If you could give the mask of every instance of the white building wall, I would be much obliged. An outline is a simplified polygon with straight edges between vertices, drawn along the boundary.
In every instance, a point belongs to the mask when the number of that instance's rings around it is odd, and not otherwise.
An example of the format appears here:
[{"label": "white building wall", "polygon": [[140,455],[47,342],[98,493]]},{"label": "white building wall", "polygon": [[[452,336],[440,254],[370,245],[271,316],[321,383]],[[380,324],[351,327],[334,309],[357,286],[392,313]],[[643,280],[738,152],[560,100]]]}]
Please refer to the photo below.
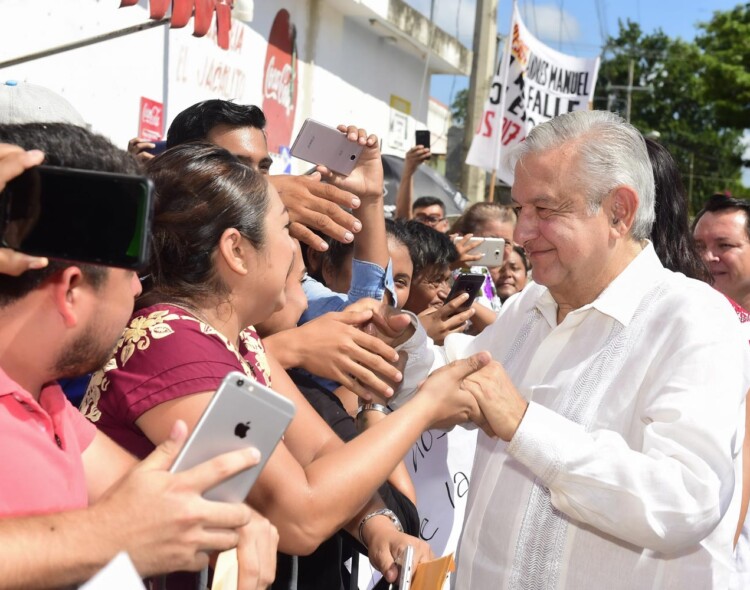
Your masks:
[{"label": "white building wall", "polygon": [[[137,133],[141,96],[166,103],[166,127],[183,108],[207,98],[233,99],[242,103],[262,104],[264,63],[272,21],[280,9],[288,10],[297,33],[298,81],[293,137],[307,116],[332,125],[353,122],[382,138],[383,152],[402,155],[414,142],[414,128],[424,128],[428,110],[429,76],[424,85],[425,61],[403,50],[389,38],[387,29],[370,26],[366,20],[345,16],[328,0],[284,0],[276,2],[255,2],[251,23],[233,22],[230,51],[221,50],[212,37],[193,38],[192,23],[182,30],[170,30],[162,26],[0,70],[0,82],[13,78],[44,85],[62,94],[81,112],[94,131],[102,133],[123,147]],[[147,3],[119,10],[119,0],[0,0],[0,61],[148,21]],[[392,95],[410,103],[410,117],[396,111],[390,105]],[[292,172],[302,172],[309,165],[294,160]]]}]

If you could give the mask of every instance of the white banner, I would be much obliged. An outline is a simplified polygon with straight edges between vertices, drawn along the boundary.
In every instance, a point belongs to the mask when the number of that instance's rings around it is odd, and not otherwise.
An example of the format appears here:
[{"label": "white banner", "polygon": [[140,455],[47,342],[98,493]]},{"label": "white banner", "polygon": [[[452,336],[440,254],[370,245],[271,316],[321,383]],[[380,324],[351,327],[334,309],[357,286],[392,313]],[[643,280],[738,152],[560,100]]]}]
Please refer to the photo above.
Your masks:
[{"label": "white banner", "polygon": [[514,177],[504,164],[503,158],[509,149],[523,141],[534,126],[566,112],[588,109],[592,100],[599,67],[599,58],[577,58],[560,53],[544,45],[530,33],[521,20],[515,2],[510,32],[499,62],[481,120],[465,162],[490,172],[496,169],[498,178],[511,185]]}]

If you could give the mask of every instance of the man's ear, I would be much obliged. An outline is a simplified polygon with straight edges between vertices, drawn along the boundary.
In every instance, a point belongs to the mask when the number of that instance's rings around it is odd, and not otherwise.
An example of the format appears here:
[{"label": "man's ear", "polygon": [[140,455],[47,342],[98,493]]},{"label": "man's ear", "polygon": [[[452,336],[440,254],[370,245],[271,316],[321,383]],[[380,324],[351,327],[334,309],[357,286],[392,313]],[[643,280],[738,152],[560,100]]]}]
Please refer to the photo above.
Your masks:
[{"label": "man's ear", "polygon": [[218,246],[219,255],[233,272],[244,275],[249,272],[247,264],[248,249],[252,247],[243,237],[236,228],[227,228],[221,235]]},{"label": "man's ear", "polygon": [[64,325],[68,328],[72,328],[76,326],[80,320],[81,316],[81,306],[84,294],[83,288],[87,282],[80,268],[75,266],[70,266],[57,275],[51,278],[51,287],[53,290],[53,299],[58,311],[63,319]]},{"label": "man's ear", "polygon": [[636,213],[639,203],[639,199],[637,194],[634,189],[626,185],[622,185],[614,189],[610,195],[610,205],[609,212],[612,229],[620,238],[630,233],[634,222]]}]

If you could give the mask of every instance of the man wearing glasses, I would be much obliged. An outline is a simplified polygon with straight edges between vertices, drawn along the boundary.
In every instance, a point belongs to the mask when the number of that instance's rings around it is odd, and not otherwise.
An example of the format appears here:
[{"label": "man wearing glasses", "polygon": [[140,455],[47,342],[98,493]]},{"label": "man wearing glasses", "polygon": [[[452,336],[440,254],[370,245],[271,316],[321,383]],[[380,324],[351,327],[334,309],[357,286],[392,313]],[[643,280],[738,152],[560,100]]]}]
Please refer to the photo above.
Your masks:
[{"label": "man wearing glasses", "polygon": [[447,232],[449,228],[448,221],[445,216],[445,210],[443,202],[438,197],[428,196],[424,196],[415,200],[412,209],[412,218],[419,222],[429,226],[443,233]]}]

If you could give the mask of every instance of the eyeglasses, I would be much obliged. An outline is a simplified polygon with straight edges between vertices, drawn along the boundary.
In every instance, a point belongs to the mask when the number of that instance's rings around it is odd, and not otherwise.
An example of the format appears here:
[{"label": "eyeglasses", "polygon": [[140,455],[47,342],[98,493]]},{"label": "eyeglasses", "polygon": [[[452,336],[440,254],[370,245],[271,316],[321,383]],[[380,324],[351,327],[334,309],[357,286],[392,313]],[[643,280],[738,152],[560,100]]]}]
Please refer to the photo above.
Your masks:
[{"label": "eyeglasses", "polygon": [[427,225],[432,226],[436,225],[445,219],[445,217],[441,217],[436,215],[417,215],[413,218],[419,222]]}]

